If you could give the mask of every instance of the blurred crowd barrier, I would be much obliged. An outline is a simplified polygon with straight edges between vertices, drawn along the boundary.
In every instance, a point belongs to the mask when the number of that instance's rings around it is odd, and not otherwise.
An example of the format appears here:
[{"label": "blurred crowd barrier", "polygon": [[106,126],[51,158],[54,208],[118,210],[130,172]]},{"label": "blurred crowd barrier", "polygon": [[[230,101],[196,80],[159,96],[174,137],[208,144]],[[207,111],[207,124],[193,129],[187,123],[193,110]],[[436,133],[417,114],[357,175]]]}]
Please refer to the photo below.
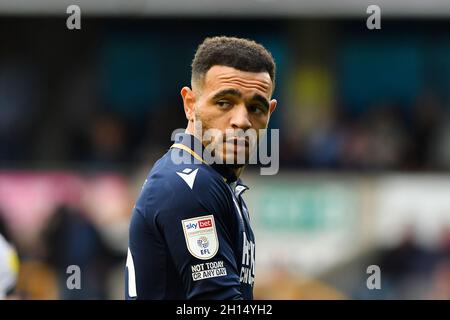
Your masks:
[{"label": "blurred crowd barrier", "polygon": [[[412,299],[450,298],[450,202],[447,191],[450,187],[450,175],[392,174],[374,175],[352,174],[308,174],[297,171],[285,171],[276,176],[261,176],[250,170],[243,176],[250,189],[244,195],[248,203],[257,241],[257,265],[255,294],[258,299],[365,299],[379,298]],[[138,177],[115,173],[88,173],[69,171],[1,171],[0,176],[0,217],[19,251],[21,266],[17,291],[21,298],[33,299],[121,299],[123,295],[123,276],[127,243],[128,224],[134,201],[146,174]],[[68,265],[78,265],[82,273],[82,290],[68,290],[66,285]],[[382,290],[369,290],[366,283],[369,276],[366,269],[371,265],[380,266]]]}]

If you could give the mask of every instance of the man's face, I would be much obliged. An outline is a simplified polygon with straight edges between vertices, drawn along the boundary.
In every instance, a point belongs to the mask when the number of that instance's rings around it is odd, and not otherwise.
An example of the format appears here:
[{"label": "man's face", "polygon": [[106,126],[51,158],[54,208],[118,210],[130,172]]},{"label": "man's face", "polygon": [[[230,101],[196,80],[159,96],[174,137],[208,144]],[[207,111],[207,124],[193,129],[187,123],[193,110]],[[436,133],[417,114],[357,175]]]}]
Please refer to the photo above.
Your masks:
[{"label": "man's face", "polygon": [[[260,129],[266,129],[269,119],[276,106],[276,100],[270,100],[272,91],[272,82],[270,76],[267,72],[257,72],[259,73],[241,71],[228,66],[214,66],[206,73],[203,83],[194,85],[193,91],[194,97],[192,101],[193,105],[193,121],[196,128],[201,124],[203,137],[195,135],[203,141],[204,146],[217,150],[221,153],[220,157],[225,161],[236,163],[238,153],[245,154],[246,163],[258,142],[241,134],[252,131],[258,133]],[[205,136],[205,132],[210,129],[216,129],[212,138]],[[259,139],[259,133],[255,136]],[[222,147],[218,147],[222,143]]]}]

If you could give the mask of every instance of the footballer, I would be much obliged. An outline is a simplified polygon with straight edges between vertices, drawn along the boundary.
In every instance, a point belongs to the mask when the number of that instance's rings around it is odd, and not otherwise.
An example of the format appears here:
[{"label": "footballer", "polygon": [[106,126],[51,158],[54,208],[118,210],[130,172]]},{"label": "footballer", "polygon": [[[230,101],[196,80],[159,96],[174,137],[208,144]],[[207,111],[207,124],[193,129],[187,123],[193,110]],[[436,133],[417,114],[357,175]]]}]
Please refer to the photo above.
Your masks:
[{"label": "footballer", "polygon": [[[251,225],[251,219],[242,195],[249,188],[239,179],[250,157],[258,146],[241,133],[253,130],[257,132],[267,128],[270,117],[278,102],[272,98],[275,82],[275,63],[271,54],[261,45],[249,39],[220,36],[205,39],[197,49],[192,64],[191,87],[182,87],[181,92],[187,123],[185,131],[177,135],[171,148],[155,163],[146,180],[133,210],[129,230],[129,246],[126,267],[126,299],[218,299],[252,300],[255,276],[255,240]],[[236,161],[238,154],[244,154],[244,162]],[[212,155],[215,160],[206,159],[205,154]]]}]

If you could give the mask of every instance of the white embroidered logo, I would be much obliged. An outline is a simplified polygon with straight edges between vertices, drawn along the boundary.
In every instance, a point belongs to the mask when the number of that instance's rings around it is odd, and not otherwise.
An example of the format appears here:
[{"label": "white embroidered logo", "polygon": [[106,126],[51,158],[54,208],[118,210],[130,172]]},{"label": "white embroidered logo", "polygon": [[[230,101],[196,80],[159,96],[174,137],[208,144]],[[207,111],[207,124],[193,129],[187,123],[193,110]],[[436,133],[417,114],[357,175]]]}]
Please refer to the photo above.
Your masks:
[{"label": "white embroidered logo", "polygon": [[193,185],[196,177],[197,171],[198,173],[198,168],[194,170],[190,169],[191,168],[187,168],[180,172],[176,172],[188,185],[191,189],[193,189]]}]

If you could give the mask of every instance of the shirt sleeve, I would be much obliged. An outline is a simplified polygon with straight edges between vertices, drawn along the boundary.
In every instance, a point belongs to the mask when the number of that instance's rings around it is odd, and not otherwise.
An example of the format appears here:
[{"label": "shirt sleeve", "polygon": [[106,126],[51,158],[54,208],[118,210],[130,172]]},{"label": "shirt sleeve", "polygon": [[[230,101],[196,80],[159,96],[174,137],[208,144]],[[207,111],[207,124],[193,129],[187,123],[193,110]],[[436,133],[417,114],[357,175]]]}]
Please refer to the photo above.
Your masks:
[{"label": "shirt sleeve", "polygon": [[233,236],[229,229],[229,223],[226,223],[225,217],[230,216],[230,212],[222,212],[227,210],[227,205],[224,200],[224,195],[216,190],[211,191],[211,185],[209,190],[199,187],[195,190],[191,190],[183,185],[179,188],[175,187],[168,195],[168,199],[155,217],[155,224],[165,241],[169,250],[170,255],[181,278],[188,299],[202,299],[219,300],[242,299],[237,261],[234,252]]}]

